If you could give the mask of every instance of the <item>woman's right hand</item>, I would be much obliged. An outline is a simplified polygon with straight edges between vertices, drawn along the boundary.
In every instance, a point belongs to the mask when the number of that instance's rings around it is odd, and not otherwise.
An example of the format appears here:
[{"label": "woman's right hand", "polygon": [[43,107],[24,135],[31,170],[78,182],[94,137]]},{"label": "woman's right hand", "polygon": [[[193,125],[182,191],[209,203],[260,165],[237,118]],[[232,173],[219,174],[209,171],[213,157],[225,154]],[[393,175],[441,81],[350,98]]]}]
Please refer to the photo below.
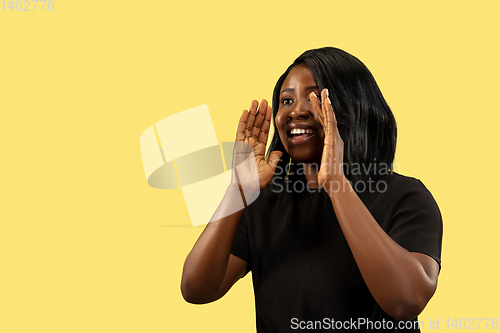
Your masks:
[{"label": "woman's right hand", "polygon": [[242,169],[247,175],[252,171],[247,168],[235,168],[235,164],[239,165],[246,157],[251,156],[250,152],[253,152],[253,156],[255,160],[255,166],[258,176],[259,186],[261,190],[269,184],[273,177],[278,163],[284,152],[278,151],[273,151],[270,155],[268,160],[265,159],[265,150],[268,138],[272,115],[272,110],[267,101],[263,99],[258,109],[258,102],[254,99],[249,110],[244,110],[239,122],[234,152],[233,153],[233,170],[237,170],[236,177],[239,184],[245,187],[245,178],[241,173]]},{"label": "woman's right hand", "polygon": [[184,298],[189,302],[198,304],[211,302],[223,296],[247,271],[248,263],[244,260],[230,254],[235,233],[245,211],[242,206],[242,202],[237,200],[239,194],[245,195],[245,203],[250,204],[255,192],[266,187],[270,182],[276,169],[277,164],[283,153],[276,151],[271,154],[268,161],[265,160],[265,150],[272,116],[272,112],[266,100],[263,100],[258,110],[258,102],[253,100],[249,111],[244,110],[239,122],[237,136],[233,153],[233,177],[232,182],[211,221],[204,230],[186,259],[183,270],[181,285],[181,290]]}]

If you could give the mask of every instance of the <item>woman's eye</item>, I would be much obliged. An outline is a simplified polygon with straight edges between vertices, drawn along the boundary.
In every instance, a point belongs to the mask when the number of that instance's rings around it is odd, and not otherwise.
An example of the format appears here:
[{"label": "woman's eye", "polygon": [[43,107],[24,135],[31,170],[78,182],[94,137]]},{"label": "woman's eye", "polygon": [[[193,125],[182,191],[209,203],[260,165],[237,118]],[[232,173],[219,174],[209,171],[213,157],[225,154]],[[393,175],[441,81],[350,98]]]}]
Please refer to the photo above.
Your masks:
[{"label": "woman's eye", "polygon": [[282,104],[287,105],[292,103],[292,100],[289,98],[283,98],[281,102]]}]

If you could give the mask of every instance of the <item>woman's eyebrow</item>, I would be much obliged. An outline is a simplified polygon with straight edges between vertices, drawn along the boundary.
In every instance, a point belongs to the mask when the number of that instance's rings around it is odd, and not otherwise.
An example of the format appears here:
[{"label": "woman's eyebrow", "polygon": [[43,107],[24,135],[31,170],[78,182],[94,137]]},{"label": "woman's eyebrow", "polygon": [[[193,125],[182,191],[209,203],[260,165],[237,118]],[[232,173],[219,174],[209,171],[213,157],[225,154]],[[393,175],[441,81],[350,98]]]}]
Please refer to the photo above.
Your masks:
[{"label": "woman's eyebrow", "polygon": [[[308,90],[313,90],[318,89],[320,88],[316,85],[314,86],[309,86],[305,88],[306,92]],[[279,93],[281,94],[286,92],[295,91],[295,89],[293,88],[288,88],[283,90]]]},{"label": "woman's eyebrow", "polygon": [[313,90],[318,89],[320,88],[316,85],[314,86],[310,86],[305,88],[306,92],[308,90]]},{"label": "woman's eyebrow", "polygon": [[288,88],[283,90],[279,93],[282,94],[286,92],[295,91],[295,89],[293,88]]}]

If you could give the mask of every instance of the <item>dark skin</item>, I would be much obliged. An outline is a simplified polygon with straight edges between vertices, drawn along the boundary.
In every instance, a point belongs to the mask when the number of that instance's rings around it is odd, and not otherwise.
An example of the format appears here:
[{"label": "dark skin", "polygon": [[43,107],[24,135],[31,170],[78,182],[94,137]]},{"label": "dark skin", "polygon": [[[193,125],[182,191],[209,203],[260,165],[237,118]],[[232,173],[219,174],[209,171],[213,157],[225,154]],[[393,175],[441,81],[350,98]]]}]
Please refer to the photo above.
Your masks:
[{"label": "dark skin", "polygon": [[[383,310],[396,320],[410,320],[420,314],[436,290],[439,268],[437,262],[428,255],[407,251],[386,234],[354,191],[343,173],[343,142],[339,134],[332,106],[326,89],[320,92],[309,68],[303,64],[293,68],[282,85],[280,97],[280,106],[275,120],[281,140],[285,148],[294,161],[303,163],[309,188],[322,186],[328,193],[338,221],[366,284],[374,298]],[[246,271],[248,263],[229,253],[238,223],[243,215],[243,210],[230,216],[208,224],[186,259],[181,286],[184,298],[191,303],[207,303],[222,297]],[[273,151],[268,162],[263,157],[272,113],[265,99],[257,112],[257,102],[253,101],[249,111],[244,111],[239,124],[237,141],[246,142],[252,145],[256,157],[261,189],[269,184],[281,154]],[[312,132],[302,138],[292,137],[290,130],[294,128],[304,128]],[[317,97],[321,93],[321,101]]]}]

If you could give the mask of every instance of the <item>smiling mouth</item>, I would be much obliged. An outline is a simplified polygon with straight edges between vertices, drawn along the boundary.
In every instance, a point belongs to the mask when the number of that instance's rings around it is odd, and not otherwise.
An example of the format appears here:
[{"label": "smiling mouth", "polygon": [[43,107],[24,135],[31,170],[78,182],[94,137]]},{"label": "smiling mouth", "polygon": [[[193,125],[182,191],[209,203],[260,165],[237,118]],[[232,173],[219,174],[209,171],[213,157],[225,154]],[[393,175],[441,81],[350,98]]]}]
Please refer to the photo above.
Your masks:
[{"label": "smiling mouth", "polygon": [[289,137],[294,139],[305,138],[309,137],[315,134],[317,131],[314,129],[308,128],[310,129],[302,129],[294,128],[296,129],[292,129],[289,133]]}]

